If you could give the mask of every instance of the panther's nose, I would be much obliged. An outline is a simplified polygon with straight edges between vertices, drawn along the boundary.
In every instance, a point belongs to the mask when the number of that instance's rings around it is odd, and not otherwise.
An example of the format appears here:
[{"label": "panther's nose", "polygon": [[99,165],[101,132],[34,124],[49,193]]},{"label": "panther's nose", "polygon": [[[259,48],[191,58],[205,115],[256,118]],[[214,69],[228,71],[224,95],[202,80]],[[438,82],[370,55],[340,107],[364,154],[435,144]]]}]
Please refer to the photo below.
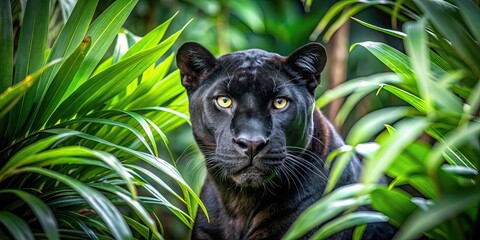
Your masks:
[{"label": "panther's nose", "polygon": [[252,159],[266,146],[269,140],[261,137],[256,137],[252,138],[244,137],[240,136],[233,139],[234,142]]}]

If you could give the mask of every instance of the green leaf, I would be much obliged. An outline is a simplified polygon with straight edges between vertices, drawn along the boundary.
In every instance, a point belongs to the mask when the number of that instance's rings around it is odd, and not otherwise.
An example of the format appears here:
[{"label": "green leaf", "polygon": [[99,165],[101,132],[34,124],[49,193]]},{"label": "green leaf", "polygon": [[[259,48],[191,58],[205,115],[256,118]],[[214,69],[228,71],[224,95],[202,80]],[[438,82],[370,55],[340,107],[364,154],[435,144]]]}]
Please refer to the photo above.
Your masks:
[{"label": "green leaf", "polygon": [[334,121],[336,126],[342,126],[355,107],[365,96],[369,94],[374,90],[378,88],[377,86],[372,86],[368,87],[365,87],[357,90],[345,99],[345,101],[338,112],[336,117]]},{"label": "green leaf", "polygon": [[47,176],[65,184],[80,194],[89,204],[108,226],[113,235],[116,239],[128,239],[132,237],[130,230],[124,219],[117,208],[104,196],[99,192],[94,189],[75,179],[57,172],[51,170],[34,167],[24,167],[17,171],[20,172],[31,172]]},{"label": "green leaf", "polygon": [[118,196],[119,197],[129,205],[132,210],[134,210],[137,215],[142,221],[144,223],[148,226],[150,231],[152,231],[152,234],[156,236],[157,238],[161,238],[161,236],[160,236],[155,222],[144,207],[142,205],[140,202],[134,199],[124,192],[123,189],[117,186],[113,186],[109,184],[95,184],[94,187],[99,188],[112,193]]},{"label": "green leaf", "polygon": [[393,36],[398,38],[403,39],[408,35],[404,33],[403,32],[379,27],[360,20],[356,18],[352,17],[350,17],[354,20],[364,26],[377,31]]},{"label": "green leaf", "polygon": [[0,181],[5,178],[5,174],[10,171],[11,171],[18,166],[22,164],[22,160],[30,156],[42,151],[50,146],[54,143],[63,138],[71,136],[77,134],[74,132],[64,132],[57,135],[42,139],[24,148],[15,154],[0,170]]},{"label": "green leaf", "polygon": [[[177,97],[181,99],[181,95],[185,93],[185,89],[181,87],[178,87],[178,80],[180,75],[179,70],[175,70],[161,81],[156,82],[149,90],[148,88],[148,94],[141,95],[128,104],[126,108],[131,109],[135,109],[153,106],[161,106],[167,104],[171,104],[172,106],[175,101],[171,101]],[[157,94],[153,94],[157,92],[161,92],[164,93],[160,96]]]},{"label": "green leaf", "polygon": [[344,0],[346,1],[341,1],[334,4],[326,13],[316,27],[310,36],[310,40],[316,40],[321,33],[325,30],[329,22],[331,22],[336,15],[342,11],[346,7],[358,1],[354,0]]},{"label": "green leaf", "polygon": [[[427,167],[429,173],[435,173],[442,163],[443,161],[442,155],[449,149],[455,147],[460,146],[468,141],[472,139],[478,138],[480,131],[480,122],[471,122],[469,125],[465,124],[456,128],[450,132],[445,136],[444,141],[437,142],[434,146],[432,150],[427,158]],[[468,161],[463,163],[464,166],[478,170],[472,162],[467,160]]]},{"label": "green leaf", "polygon": [[[13,34],[12,15],[11,11],[10,0],[0,0],[0,33],[2,33],[0,36],[0,69],[2,69],[2,73],[0,75],[0,94],[4,92],[7,88],[11,86],[13,81],[13,77],[14,43]],[[0,146],[4,146],[7,139],[5,139],[5,131],[8,129],[5,127],[8,123],[8,119],[2,116],[7,112],[4,107],[0,107],[0,127],[0,136],[4,136],[0,140]],[[0,98],[0,104],[2,104],[1,96]]]},{"label": "green leaf", "polygon": [[[157,84],[162,85],[167,85],[165,79],[163,79],[167,73],[172,63],[174,58],[173,52],[169,57],[167,57],[164,61],[154,68],[151,74],[147,77],[143,76],[142,81],[132,93],[121,99],[114,105],[113,109],[134,109],[126,106],[135,106],[135,101],[149,94],[147,94],[149,91],[154,92],[165,92],[163,91],[157,91],[152,87]],[[164,97],[162,93],[162,96],[156,96],[160,98]]]},{"label": "green leaf", "polygon": [[400,227],[410,215],[414,211],[417,209],[416,205],[410,201],[411,196],[399,189],[390,189],[388,190],[384,187],[379,187],[370,193],[371,198],[371,202],[374,209],[383,213],[388,217],[390,222],[394,224],[395,226]]},{"label": "green leaf", "polygon": [[109,146],[114,147],[118,149],[144,161],[159,170],[166,174],[173,179],[179,184],[181,188],[187,190],[192,196],[194,200],[198,203],[200,207],[208,217],[206,209],[204,205],[200,199],[184,180],[179,172],[174,167],[164,160],[149,154],[141,152],[119,145],[110,142],[100,138],[87,134],[73,130],[67,129],[52,129],[44,131],[47,132],[57,134],[74,134],[79,137],[96,142]]},{"label": "green leaf", "polygon": [[151,239],[153,236],[153,239],[163,239],[160,235],[156,236],[157,235],[151,236],[151,231],[150,233],[149,229],[139,222],[127,216],[124,216],[128,224],[134,229],[141,235],[143,239]]},{"label": "green leaf", "polygon": [[[50,5],[50,0],[39,0],[37,1],[28,1],[25,12],[23,24],[21,28],[16,56],[15,68],[13,84],[17,84],[24,79],[30,74],[39,70],[43,66],[48,32],[49,13]],[[7,139],[13,139],[18,135],[30,113],[31,109],[33,105],[36,92],[36,84],[33,85],[30,91],[27,91],[20,101],[20,103],[11,111],[7,132]]]},{"label": "green leaf", "polygon": [[343,97],[354,92],[361,92],[364,90],[373,90],[373,86],[377,87],[382,85],[386,83],[397,83],[401,82],[401,78],[397,74],[391,73],[381,73],[366,77],[361,77],[356,79],[350,80],[332,89],[327,90],[317,99],[316,104],[317,108],[321,108],[325,106],[329,103],[338,98]]},{"label": "green leaf", "polygon": [[135,119],[143,129],[148,137],[152,146],[153,146],[154,155],[158,157],[158,150],[154,136],[149,124],[148,123],[141,115],[134,112],[122,110],[119,110],[119,111],[128,115]]},{"label": "green leaf", "polygon": [[55,239],[59,239],[58,226],[56,219],[51,209],[41,200],[37,197],[31,194],[21,190],[15,189],[0,189],[0,194],[5,193],[10,193],[15,195],[21,199],[26,203],[27,203],[36,216],[38,221],[39,221],[42,228],[46,234],[47,238],[51,240]]},{"label": "green leaf", "polygon": [[[46,42],[48,30],[48,24],[49,18],[48,14],[50,7],[50,2],[47,0],[41,0],[37,1],[27,2],[23,23],[20,32],[15,68],[14,84],[18,83],[28,75],[40,69],[44,62],[44,55],[46,47]],[[31,40],[35,39],[35,41]]]},{"label": "green leaf", "polygon": [[126,34],[123,32],[119,32],[121,33],[118,33],[112,57],[112,62],[113,64],[117,63],[120,59],[128,50],[128,42]]},{"label": "green leaf", "polygon": [[[0,119],[7,113],[13,109],[20,100],[24,97],[26,92],[33,86],[40,77],[43,72],[47,69],[60,61],[59,59],[49,63],[42,68],[31,75],[27,75],[24,80],[6,89],[7,90],[0,94]],[[2,129],[7,127],[6,126],[2,126]]]},{"label": "green leaf", "polygon": [[[7,90],[0,94],[0,118],[1,118],[13,109],[16,105],[22,98],[26,92],[34,83],[38,78],[32,78],[31,76],[27,76],[24,80],[6,89]],[[4,126],[2,126],[2,129],[8,129]]]},{"label": "green leaf", "polygon": [[416,141],[408,146],[399,157],[400,158],[396,159],[388,169],[389,175],[393,177],[402,176],[409,177],[410,174],[412,174],[425,171],[425,159],[431,149],[429,145],[421,141]]},{"label": "green leaf", "polygon": [[79,68],[81,62],[83,61],[87,51],[90,48],[91,38],[87,36],[81,44],[77,48],[65,61],[55,76],[46,92],[45,97],[41,103],[36,109],[37,112],[42,113],[39,115],[33,115],[38,118],[32,120],[32,126],[31,130],[36,130],[42,127],[54,111],[58,104],[61,99],[65,93],[71,81]]},{"label": "green leaf", "polygon": [[78,118],[80,119],[76,119],[57,125],[57,127],[61,127],[68,126],[80,123],[89,123],[107,125],[115,126],[119,127],[124,128],[133,133],[137,139],[137,140],[141,142],[149,152],[153,155],[154,153],[152,149],[151,149],[144,136],[136,129],[127,124],[126,124],[108,119],[94,118]]},{"label": "green leaf", "polygon": [[31,230],[26,222],[17,216],[9,212],[4,211],[0,211],[0,223],[2,223],[14,238],[15,239],[24,239],[28,240],[31,239],[31,240],[35,239]]},{"label": "green leaf", "polygon": [[164,35],[166,31],[170,24],[177,14],[176,12],[173,16],[157,27],[151,31],[129,49],[128,50],[122,58],[125,59],[134,55],[142,51],[153,47],[157,45]]},{"label": "green leaf", "polygon": [[480,21],[480,10],[477,2],[477,5],[473,2],[470,0],[458,0],[454,1],[456,2],[459,8],[460,14],[464,19],[469,29],[473,34],[473,35],[477,41],[477,42],[480,41],[480,30],[478,27],[478,21]]},{"label": "green leaf", "polygon": [[[52,93],[51,87],[52,81],[67,80],[64,84],[67,88],[74,76],[65,76],[66,72],[65,68],[73,67],[72,68],[69,73],[75,74],[85,56],[89,46],[84,49],[82,55],[81,60],[73,61],[71,55],[74,50],[78,51],[78,45],[85,45],[87,38],[90,43],[90,37],[85,37],[87,30],[99,0],[79,0],[76,4],[71,14],[54,43],[49,55],[47,62],[55,59],[62,58],[67,60],[60,65],[55,66],[44,73],[40,79],[36,96],[36,102],[37,106],[46,106],[44,98],[52,98],[48,95]],[[38,114],[40,113],[43,118],[46,115],[41,107],[36,107],[34,112],[31,116],[30,125],[37,122],[33,120],[39,118]],[[58,72],[61,67],[65,70]],[[55,88],[57,83],[53,82]]]},{"label": "green leaf", "polygon": [[66,97],[70,95],[76,88],[87,80],[106,52],[115,38],[116,35],[120,29],[138,1],[139,0],[118,0],[109,6],[92,24],[86,33],[92,37],[92,45],[73,80],[65,96]]},{"label": "green leaf", "polygon": [[242,2],[232,1],[231,4],[232,9],[232,14],[240,19],[244,23],[254,32],[259,34],[265,31],[265,27],[264,20],[266,17],[263,12],[261,8],[254,2]]},{"label": "green leaf", "polygon": [[332,169],[329,173],[329,180],[324,190],[324,191],[323,195],[333,190],[339,180],[343,174],[345,167],[349,164],[352,159],[353,153],[353,148],[350,146],[344,146],[340,149],[346,149],[345,152],[341,152],[340,156],[334,161]]},{"label": "green leaf", "polygon": [[369,51],[390,69],[401,76],[408,85],[414,83],[413,72],[410,67],[410,59],[406,55],[395,49],[385,44],[376,42],[367,41],[367,42],[356,43],[351,46],[349,51],[351,51],[358,45],[359,45],[365,48]]},{"label": "green leaf", "polygon": [[2,33],[0,36],[0,69],[2,69],[2,74],[0,74],[0,93],[4,91],[12,85],[13,75],[13,30],[11,8],[10,4],[10,0],[1,0],[0,5],[0,32]]},{"label": "green leaf", "polygon": [[467,103],[469,107],[469,109],[467,109],[467,115],[466,119],[461,119],[465,121],[465,120],[470,118],[474,116],[476,111],[479,109],[480,103],[480,78],[477,83],[473,89],[472,88],[472,92],[469,97],[467,101]]},{"label": "green leaf", "polygon": [[445,1],[425,1],[413,0],[423,11],[428,18],[428,19],[443,36],[451,42],[451,46],[455,49],[457,53],[461,58],[476,74],[480,73],[480,69],[478,65],[480,61],[480,53],[478,50],[479,45],[472,37],[459,15],[458,8],[455,6]]},{"label": "green leaf", "polygon": [[414,109],[407,107],[391,107],[381,109],[367,115],[358,121],[352,128],[347,136],[346,141],[349,145],[355,146],[360,143],[368,141],[375,135],[384,129],[384,125],[392,123],[404,117],[411,115],[416,112]]},{"label": "green leaf", "polygon": [[395,237],[397,239],[412,239],[420,237],[425,232],[444,222],[471,207],[477,207],[480,202],[480,190],[478,186],[475,188],[461,191],[454,194],[445,195],[445,196],[434,202],[434,204],[427,212],[420,209],[413,213],[406,221]]},{"label": "green leaf", "polygon": [[120,162],[115,156],[109,153],[100,151],[92,150],[87,148],[76,146],[69,146],[65,147],[49,150],[38,154],[29,156],[23,159],[16,167],[35,163],[37,165],[41,165],[44,160],[50,160],[50,164],[52,160],[56,159],[60,160],[54,163],[57,164],[68,164],[68,161],[62,161],[62,158],[67,158],[72,156],[79,157],[91,157],[99,159],[105,163],[110,169],[115,171],[124,181],[131,193],[134,199],[138,198],[137,197],[137,192],[135,187],[132,182],[133,178],[124,166]]},{"label": "green leaf", "polygon": [[342,216],[335,219],[327,223],[318,230],[311,238],[314,239],[324,239],[336,233],[341,231],[352,227],[369,223],[385,222],[389,219],[384,215],[380,213],[375,212],[359,211]]},{"label": "green leaf", "polygon": [[[183,29],[168,38],[158,45],[152,48],[140,52],[128,58],[123,60],[94,76],[84,83],[80,87],[61,103],[48,122],[47,125],[53,124],[60,119],[66,119],[71,117],[78,112],[87,112],[96,106],[104,103],[125,89],[126,86],[162,56],[172,45]],[[68,106],[78,106],[78,108],[71,108]]]},{"label": "green leaf", "polygon": [[361,175],[361,183],[374,183],[378,181],[386,170],[398,155],[411,143],[416,140],[429,124],[424,118],[418,118],[416,119],[406,119],[397,124],[397,131],[393,134],[387,137],[387,138],[381,145],[378,151],[364,162],[364,168]]},{"label": "green leaf", "polygon": [[362,197],[356,198],[352,198],[361,194],[366,194],[373,190],[373,186],[368,186],[360,184],[353,184],[345,186],[339,188],[326,195],[316,202],[308,207],[296,220],[289,229],[282,239],[298,239],[312,229],[317,226],[340,213],[348,208],[361,206],[369,203],[369,198]]},{"label": "green leaf", "polygon": [[411,105],[421,113],[423,114],[427,114],[428,113],[427,108],[427,106],[425,102],[422,98],[420,98],[409,92],[394,86],[386,84],[380,89],[385,89],[393,94]]},{"label": "green leaf", "polygon": [[139,174],[141,173],[145,175],[162,187],[174,196],[181,201],[185,203],[185,202],[173,189],[154,173],[142,167],[134,165],[128,165],[129,168],[133,170],[135,170],[135,172]]},{"label": "green leaf", "polygon": [[447,164],[445,164],[440,168],[444,171],[452,174],[459,175],[467,177],[474,177],[478,175],[478,171],[476,169],[470,168],[463,166],[454,166]]}]

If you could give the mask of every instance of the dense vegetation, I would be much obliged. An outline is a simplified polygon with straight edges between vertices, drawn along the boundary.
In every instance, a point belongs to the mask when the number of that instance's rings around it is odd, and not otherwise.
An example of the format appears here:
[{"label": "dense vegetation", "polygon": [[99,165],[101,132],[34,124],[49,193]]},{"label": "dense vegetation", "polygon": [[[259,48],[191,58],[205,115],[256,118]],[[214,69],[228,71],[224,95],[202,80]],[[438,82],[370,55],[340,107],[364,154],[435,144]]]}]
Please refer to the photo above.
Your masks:
[{"label": "dense vegetation", "polygon": [[[365,48],[388,67],[392,72],[382,73],[351,80],[333,89],[326,91],[317,101],[317,106],[321,107],[340,96],[347,96],[336,120],[342,122],[356,104],[368,93],[386,91],[402,100],[405,104],[383,108],[367,114],[354,125],[346,137],[347,146],[335,152],[326,161],[331,166],[330,187],[325,190],[326,197],[307,209],[290,231],[286,239],[300,236],[313,226],[324,224],[313,238],[324,238],[342,229],[355,226],[355,239],[361,238],[365,223],[387,221],[399,228],[396,238],[401,239],[419,238],[423,235],[435,239],[470,239],[478,235],[480,188],[478,184],[478,168],[480,164],[480,148],[479,144],[480,128],[479,114],[480,94],[480,69],[477,64],[480,60],[480,33],[476,22],[480,20],[479,7],[470,1],[400,1],[396,2],[372,1],[367,2],[343,1],[333,5],[319,24],[320,30],[332,22],[326,33],[332,32],[355,13],[370,6],[377,6],[392,16],[392,22],[404,22],[402,31],[389,30],[353,18],[367,27],[403,39],[407,55],[383,43],[371,41],[356,43],[350,47],[351,52],[360,47]],[[361,183],[332,190],[350,155],[356,153],[364,157],[365,168],[362,173]],[[377,212],[350,212],[354,208],[370,203]],[[388,186],[374,185],[384,173],[393,179]],[[340,217],[331,219],[339,213],[343,213]]]},{"label": "dense vegetation", "polygon": [[[399,228],[397,238],[470,239],[479,235],[480,192],[478,172],[480,165],[480,66],[479,2],[468,0],[339,1],[330,6],[331,1],[287,1],[178,1],[175,7],[144,1],[118,0],[112,3],[95,0],[62,1],[39,0],[21,1],[0,0],[0,185],[0,235],[18,239],[57,239],[61,238],[123,239],[127,238],[162,239],[173,231],[180,240],[189,234],[179,234],[192,226],[197,205],[204,208],[196,194],[201,178],[192,177],[192,169],[181,165],[169,134],[182,135],[180,127],[188,123],[187,98],[180,84],[178,71],[171,66],[174,58],[172,52],[179,37],[201,42],[217,53],[246,48],[258,47],[286,54],[307,41],[322,36],[331,54],[343,46],[334,46],[331,39],[345,23],[352,22],[351,34],[367,32],[362,41],[351,43],[349,67],[361,61],[369,67],[368,75],[360,77],[348,68],[348,76],[354,78],[318,94],[317,107],[324,108],[339,98],[345,101],[332,117],[337,126],[343,126],[347,146],[334,152],[326,161],[332,173],[325,197],[306,211],[290,229],[285,239],[297,238],[315,226],[323,225],[313,239],[321,239],[348,227],[355,227],[354,238],[359,239],[367,222],[388,221]],[[361,183],[336,189],[335,184],[351,154],[361,155],[365,164]],[[391,18],[388,27],[377,19],[360,13],[373,10]],[[144,21],[139,10],[162,16],[162,22]],[[392,181],[387,187],[375,183],[384,173]],[[366,204],[374,206],[370,212],[353,212],[357,207]],[[184,27],[191,13],[199,16],[184,32]],[[136,36],[124,25],[146,33],[143,37]],[[184,227],[178,229],[167,212]],[[331,80],[328,74],[322,78],[324,86]],[[181,11],[177,17],[171,17],[178,7]],[[148,32],[138,26],[152,26]],[[158,7],[145,10],[149,3]],[[215,34],[204,34],[213,28]]]},{"label": "dense vegetation", "polygon": [[[46,48],[51,33],[49,23],[55,23],[47,13],[53,11],[55,16],[59,15],[58,8],[54,10],[50,0],[28,1],[25,6],[20,6],[20,1],[1,0],[1,28],[2,36],[0,46],[1,59],[0,132],[1,137],[0,150],[0,224],[0,235],[21,239],[45,238],[49,239],[70,238],[102,238],[129,239],[133,237],[162,239],[162,217],[155,214],[155,206],[164,205],[187,226],[192,226],[196,206],[201,202],[176,169],[174,161],[161,159],[158,152],[161,141],[169,152],[169,143],[165,135],[189,119],[186,115],[186,99],[182,89],[178,84],[178,71],[169,72],[174,55],[167,56],[157,63],[177,39],[183,28],[168,37],[163,36],[173,18],[158,26],[142,38],[127,34],[121,28],[137,1],[125,0],[116,1],[91,22],[98,1],[79,0],[64,25],[60,23],[58,35],[52,45]],[[164,182],[165,178],[173,179],[182,189],[181,195]],[[169,194],[181,200],[183,206],[173,205],[164,194]],[[104,56],[115,38],[119,39],[112,52]],[[21,28],[15,31],[20,22]]]}]

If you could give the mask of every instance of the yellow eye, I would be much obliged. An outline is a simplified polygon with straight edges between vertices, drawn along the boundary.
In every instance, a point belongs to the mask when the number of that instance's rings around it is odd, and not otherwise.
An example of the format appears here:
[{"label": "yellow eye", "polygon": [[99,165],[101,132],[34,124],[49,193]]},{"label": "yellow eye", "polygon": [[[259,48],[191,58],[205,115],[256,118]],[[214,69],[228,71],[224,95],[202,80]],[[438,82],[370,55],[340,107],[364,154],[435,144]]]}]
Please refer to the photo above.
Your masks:
[{"label": "yellow eye", "polygon": [[285,108],[288,102],[288,100],[284,98],[276,98],[273,102],[273,106],[277,109],[281,109]]},{"label": "yellow eye", "polygon": [[232,99],[228,97],[224,96],[218,96],[216,100],[218,105],[223,108],[227,108],[231,106],[232,104]]}]

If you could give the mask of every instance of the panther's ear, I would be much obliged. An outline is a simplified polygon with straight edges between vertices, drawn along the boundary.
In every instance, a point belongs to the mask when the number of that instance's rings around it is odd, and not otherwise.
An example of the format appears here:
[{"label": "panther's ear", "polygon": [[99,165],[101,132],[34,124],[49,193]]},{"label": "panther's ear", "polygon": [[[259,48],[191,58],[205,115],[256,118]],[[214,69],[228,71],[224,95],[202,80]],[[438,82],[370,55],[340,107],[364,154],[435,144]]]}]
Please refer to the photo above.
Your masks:
[{"label": "panther's ear", "polygon": [[287,64],[295,71],[300,73],[307,81],[306,83],[308,88],[313,92],[320,82],[320,74],[323,70],[326,64],[327,59],[327,55],[325,49],[321,44],[317,43],[309,43],[299,48],[290,55],[287,59]]},{"label": "panther's ear", "polygon": [[202,76],[206,73],[214,68],[216,64],[216,58],[205,48],[201,45],[197,43],[191,42],[187,42],[182,45],[179,49],[176,56],[176,60],[177,66],[180,70],[181,74],[182,84],[188,91],[194,90],[203,82]]}]

